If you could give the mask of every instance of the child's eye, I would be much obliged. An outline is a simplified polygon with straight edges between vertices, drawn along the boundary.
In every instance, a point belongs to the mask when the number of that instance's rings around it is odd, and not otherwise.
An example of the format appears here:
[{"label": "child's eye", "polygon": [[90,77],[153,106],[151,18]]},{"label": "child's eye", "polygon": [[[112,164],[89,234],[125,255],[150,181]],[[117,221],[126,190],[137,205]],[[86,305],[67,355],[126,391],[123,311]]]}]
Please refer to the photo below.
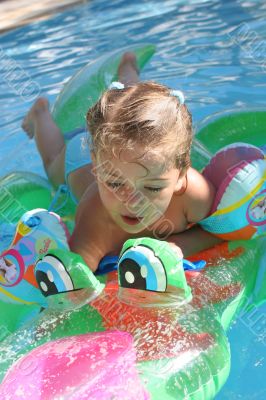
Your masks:
[{"label": "child's eye", "polygon": [[114,189],[122,186],[122,183],[116,182],[106,182],[106,185],[111,188]]},{"label": "child's eye", "polygon": [[154,193],[156,193],[162,190],[164,188],[160,187],[146,187],[144,188]]}]

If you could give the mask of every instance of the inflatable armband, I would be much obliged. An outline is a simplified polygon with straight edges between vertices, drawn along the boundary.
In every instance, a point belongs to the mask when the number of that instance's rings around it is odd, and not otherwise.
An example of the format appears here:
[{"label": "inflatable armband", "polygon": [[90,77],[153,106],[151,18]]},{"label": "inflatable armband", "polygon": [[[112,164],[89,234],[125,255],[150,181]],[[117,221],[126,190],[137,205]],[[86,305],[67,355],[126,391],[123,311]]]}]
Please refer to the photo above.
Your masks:
[{"label": "inflatable armband", "polygon": [[219,151],[218,151],[203,171],[203,175],[211,181],[217,190],[215,200],[211,211],[211,215],[199,222],[203,229],[224,240],[251,239],[266,232],[266,160],[263,152],[260,148],[244,143],[238,143],[227,146]]}]

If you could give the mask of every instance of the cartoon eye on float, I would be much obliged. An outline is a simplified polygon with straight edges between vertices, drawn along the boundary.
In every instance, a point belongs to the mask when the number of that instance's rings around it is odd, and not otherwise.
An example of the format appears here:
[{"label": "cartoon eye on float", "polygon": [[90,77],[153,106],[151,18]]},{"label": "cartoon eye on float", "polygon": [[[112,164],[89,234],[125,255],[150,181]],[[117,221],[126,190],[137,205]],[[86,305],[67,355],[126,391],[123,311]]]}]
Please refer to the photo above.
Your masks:
[{"label": "cartoon eye on float", "polygon": [[166,271],[163,263],[159,257],[155,255],[154,251],[150,247],[139,245],[130,248],[123,253],[120,258],[118,264],[118,274],[120,287],[159,292],[165,292],[167,287],[167,280]]},{"label": "cartoon eye on float", "polygon": [[43,259],[37,262],[35,269],[35,274],[37,282],[42,293],[45,297],[65,292],[74,291],[74,286],[72,280],[70,276],[66,270],[64,264],[57,258],[53,255],[47,254]]}]

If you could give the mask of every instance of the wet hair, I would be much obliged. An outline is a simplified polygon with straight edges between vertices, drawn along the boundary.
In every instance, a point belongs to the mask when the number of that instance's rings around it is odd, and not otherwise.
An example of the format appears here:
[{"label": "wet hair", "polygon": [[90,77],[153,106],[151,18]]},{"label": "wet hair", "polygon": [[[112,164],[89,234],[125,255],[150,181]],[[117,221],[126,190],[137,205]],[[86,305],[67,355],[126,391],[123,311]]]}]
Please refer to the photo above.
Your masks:
[{"label": "wet hair", "polygon": [[88,128],[91,134],[91,141],[90,146],[92,151],[96,153],[100,150],[128,149],[133,151],[137,143],[143,149],[143,153],[150,151],[164,152],[165,164],[165,169],[175,166],[184,174],[190,165],[190,153],[192,138],[192,120],[191,115],[185,104],[180,104],[179,98],[171,95],[171,90],[165,86],[151,81],[137,83],[123,89],[112,89],[105,91],[93,107],[88,110],[87,117]]}]

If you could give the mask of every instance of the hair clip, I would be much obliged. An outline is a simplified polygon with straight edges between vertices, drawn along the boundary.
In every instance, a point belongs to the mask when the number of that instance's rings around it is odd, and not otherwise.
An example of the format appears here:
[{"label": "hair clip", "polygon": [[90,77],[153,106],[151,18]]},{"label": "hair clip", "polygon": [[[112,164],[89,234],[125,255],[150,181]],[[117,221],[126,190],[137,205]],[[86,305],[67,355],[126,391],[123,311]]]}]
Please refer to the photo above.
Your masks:
[{"label": "hair clip", "polygon": [[124,89],[125,85],[124,87],[124,84],[118,81],[116,81],[112,82],[109,86],[109,90],[112,89],[116,89],[121,90],[119,89]]},{"label": "hair clip", "polygon": [[179,90],[170,90],[170,95],[178,98],[179,99],[179,103],[182,104],[186,103],[185,102],[185,98],[183,92]]}]

